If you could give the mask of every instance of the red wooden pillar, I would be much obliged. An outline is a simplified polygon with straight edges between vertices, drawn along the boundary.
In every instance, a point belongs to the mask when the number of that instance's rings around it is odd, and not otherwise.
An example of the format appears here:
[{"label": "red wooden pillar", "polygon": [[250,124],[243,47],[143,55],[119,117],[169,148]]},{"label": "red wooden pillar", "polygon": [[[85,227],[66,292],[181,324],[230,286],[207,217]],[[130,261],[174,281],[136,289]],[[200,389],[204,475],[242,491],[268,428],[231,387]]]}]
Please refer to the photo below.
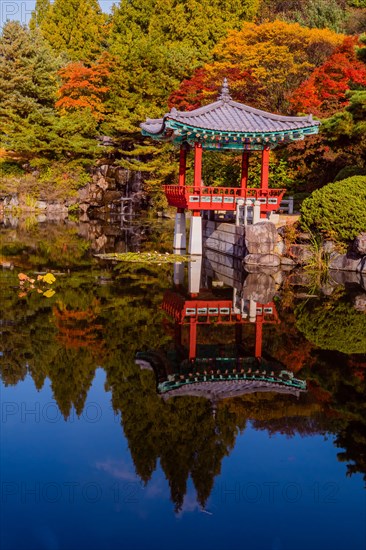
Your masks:
[{"label": "red wooden pillar", "polygon": [[263,325],[263,320],[262,318],[257,316],[257,317],[255,325],[255,357],[259,359],[262,355],[262,345]]},{"label": "red wooden pillar", "polygon": [[196,142],[194,148],[194,185],[195,187],[199,187],[201,186],[202,176],[202,144],[198,142]]},{"label": "red wooden pillar", "polygon": [[197,334],[197,325],[195,317],[190,319],[189,332],[189,359],[195,359],[196,357]]},{"label": "red wooden pillar", "polygon": [[241,189],[245,189],[247,188],[248,180],[248,176],[249,156],[249,152],[247,151],[243,151],[242,156],[241,175],[241,179],[240,183],[241,185]]},{"label": "red wooden pillar", "polygon": [[267,190],[268,188],[269,166],[269,159],[270,151],[268,147],[262,150],[261,178],[261,190]]},{"label": "red wooden pillar", "polygon": [[186,168],[187,150],[185,145],[181,145],[180,149],[179,170],[179,178],[178,182],[180,186],[184,186],[185,185],[186,177]]}]

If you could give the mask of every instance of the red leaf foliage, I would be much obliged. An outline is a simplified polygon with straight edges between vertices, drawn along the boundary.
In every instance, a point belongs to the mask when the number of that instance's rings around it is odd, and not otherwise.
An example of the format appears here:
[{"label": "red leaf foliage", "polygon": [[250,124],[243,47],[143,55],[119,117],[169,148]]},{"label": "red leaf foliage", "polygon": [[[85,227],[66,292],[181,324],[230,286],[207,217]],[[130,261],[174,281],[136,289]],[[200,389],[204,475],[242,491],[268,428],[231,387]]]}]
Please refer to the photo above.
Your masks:
[{"label": "red leaf foliage", "polygon": [[169,108],[174,107],[183,111],[189,111],[216,100],[219,94],[224,78],[227,77],[230,85],[230,93],[233,99],[250,103],[254,101],[257,89],[257,84],[249,71],[243,71],[234,66],[229,67],[226,65],[215,64],[210,66],[208,65],[203,68],[196,69],[190,79],[183,80],[178,89],[171,94],[168,101]]},{"label": "red leaf foliage", "polygon": [[328,117],[344,107],[348,104],[346,93],[349,89],[366,86],[366,65],[357,59],[355,51],[355,47],[358,42],[357,37],[347,37],[344,41],[326,61],[312,73],[310,77],[299,86],[292,94],[289,99],[291,105],[294,111],[299,112],[311,112],[317,116],[322,117]]}]

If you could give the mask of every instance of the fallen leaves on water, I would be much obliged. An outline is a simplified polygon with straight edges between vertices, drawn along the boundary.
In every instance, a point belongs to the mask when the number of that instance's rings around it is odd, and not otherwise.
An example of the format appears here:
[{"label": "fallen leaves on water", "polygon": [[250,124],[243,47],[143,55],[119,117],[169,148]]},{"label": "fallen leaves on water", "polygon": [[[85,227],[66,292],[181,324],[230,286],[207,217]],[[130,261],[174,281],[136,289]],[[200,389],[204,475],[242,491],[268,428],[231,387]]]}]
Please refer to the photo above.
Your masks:
[{"label": "fallen leaves on water", "polygon": [[19,285],[21,290],[18,294],[18,298],[24,298],[34,290],[38,293],[41,294],[47,298],[51,298],[56,292],[47,287],[47,285],[52,285],[56,280],[55,276],[49,272],[44,275],[38,275],[37,278],[33,278],[23,273],[18,273]]},{"label": "fallen leaves on water", "polygon": [[52,273],[48,273],[43,276],[43,281],[48,284],[53,284],[56,280],[56,279]]},{"label": "fallen leaves on water", "polygon": [[43,293],[43,297],[44,296],[47,298],[51,298],[55,293],[55,291],[51,289],[50,289]]},{"label": "fallen leaves on water", "polygon": [[195,260],[191,256],[174,254],[164,253],[159,253],[155,251],[154,252],[134,253],[136,252],[120,253],[99,254],[95,255],[95,256],[101,259],[121,262],[140,263],[157,263],[158,265],[165,264],[169,264],[179,262],[190,262]]}]

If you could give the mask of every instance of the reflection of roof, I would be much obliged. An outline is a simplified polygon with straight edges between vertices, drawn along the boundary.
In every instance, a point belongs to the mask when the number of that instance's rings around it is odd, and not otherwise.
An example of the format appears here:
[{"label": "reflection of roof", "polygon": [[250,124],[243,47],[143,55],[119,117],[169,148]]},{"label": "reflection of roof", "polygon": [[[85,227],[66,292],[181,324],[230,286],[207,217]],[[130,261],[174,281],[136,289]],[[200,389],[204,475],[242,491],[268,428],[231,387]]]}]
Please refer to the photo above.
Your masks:
[{"label": "reflection of roof", "polygon": [[184,395],[200,396],[212,400],[218,400],[241,395],[246,393],[265,392],[287,393],[288,394],[299,395],[300,392],[306,391],[306,381],[295,379],[292,372],[283,370],[278,374],[258,370],[253,373],[251,368],[246,370],[242,369],[240,373],[232,373],[212,374],[195,374],[190,377],[183,378],[175,376],[171,377],[169,381],[162,382],[158,384],[158,391],[165,399],[173,396]]},{"label": "reflection of roof", "polygon": [[251,148],[263,148],[263,145],[274,146],[279,142],[303,139],[305,135],[317,134],[320,122],[313,120],[311,115],[302,117],[285,116],[274,114],[254,108],[232,100],[225,83],[218,101],[191,111],[185,112],[178,111],[174,108],[161,119],[148,119],[140,125],[144,135],[176,142],[186,141],[190,142],[201,141],[204,148],[217,148],[215,142],[223,132],[229,140],[220,147],[235,149],[243,148],[243,142],[249,144],[251,139],[253,140]]},{"label": "reflection of roof", "polygon": [[240,396],[248,393],[267,392],[271,392],[296,395],[297,396],[302,392],[306,391],[306,387],[299,387],[281,383],[256,380],[222,380],[218,381],[211,381],[183,384],[172,389],[166,390],[161,394],[165,400],[171,397],[188,395],[198,397],[203,397],[212,401],[216,401],[228,398]]}]

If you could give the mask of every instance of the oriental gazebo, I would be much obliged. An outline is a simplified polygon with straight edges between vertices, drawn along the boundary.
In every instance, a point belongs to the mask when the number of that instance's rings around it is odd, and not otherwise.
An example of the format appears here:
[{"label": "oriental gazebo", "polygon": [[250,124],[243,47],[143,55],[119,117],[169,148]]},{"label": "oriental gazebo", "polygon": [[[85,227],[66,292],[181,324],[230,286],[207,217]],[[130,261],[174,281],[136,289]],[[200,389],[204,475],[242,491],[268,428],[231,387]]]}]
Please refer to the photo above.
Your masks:
[{"label": "oriental gazebo", "polygon": [[[285,144],[304,139],[306,136],[318,133],[319,122],[313,120],[312,115],[301,117],[292,117],[273,114],[247,106],[231,99],[226,78],[217,101],[192,111],[180,112],[174,108],[161,119],[148,119],[141,124],[142,134],[162,142],[171,142],[180,147],[179,179],[178,184],[163,186],[169,205],[177,208],[174,242],[174,249],[185,249],[185,210],[193,211],[190,230],[189,254],[202,254],[202,211],[236,211],[238,201],[253,201],[260,209],[260,217],[265,218],[278,209],[282,198],[286,190],[269,188],[268,183],[270,150],[281,144]],[[202,184],[202,156],[203,150],[222,152],[227,151],[242,152],[240,187],[207,187]],[[262,151],[260,188],[248,188],[249,155],[253,151]],[[193,185],[186,185],[186,166],[187,154],[192,148],[194,152],[194,168]]]}]

